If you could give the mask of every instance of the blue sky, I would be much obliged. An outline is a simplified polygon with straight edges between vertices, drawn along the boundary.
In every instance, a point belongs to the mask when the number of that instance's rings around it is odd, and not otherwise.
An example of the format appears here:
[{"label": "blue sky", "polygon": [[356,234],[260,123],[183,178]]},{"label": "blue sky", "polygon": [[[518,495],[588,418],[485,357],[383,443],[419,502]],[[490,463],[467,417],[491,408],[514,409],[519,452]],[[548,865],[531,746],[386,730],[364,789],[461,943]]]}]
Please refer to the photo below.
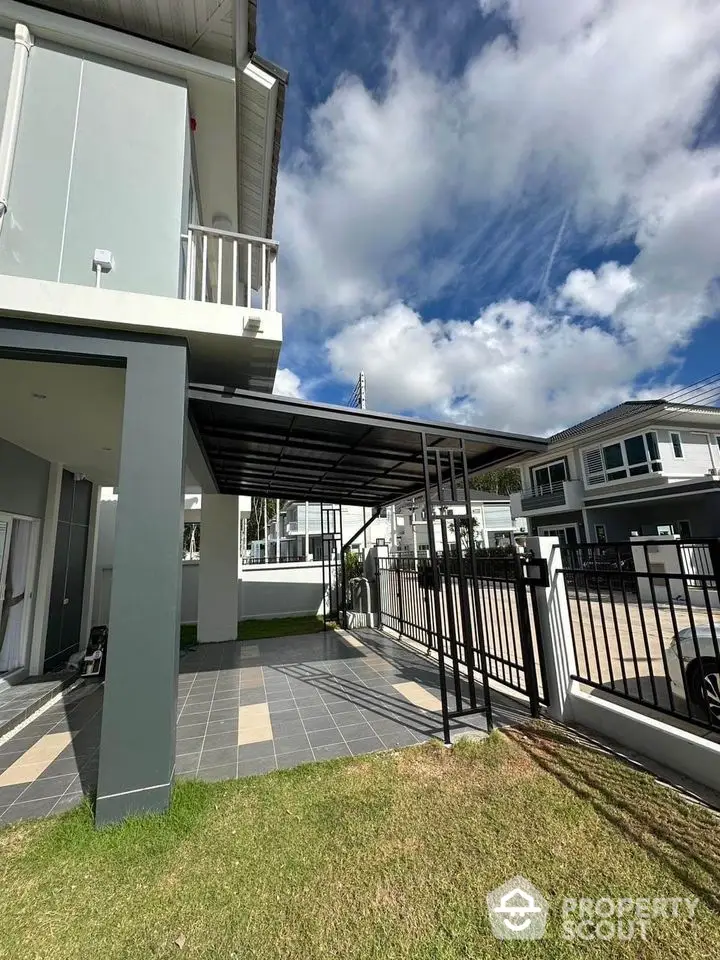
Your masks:
[{"label": "blue sky", "polygon": [[480,0],[357,0],[352,3],[264,0],[259,5],[259,50],[290,71],[276,212],[285,341],[276,390],[341,403],[362,366],[366,372],[371,407],[545,434],[634,395],[663,394],[717,371],[720,256],[720,6],[713,0]]}]

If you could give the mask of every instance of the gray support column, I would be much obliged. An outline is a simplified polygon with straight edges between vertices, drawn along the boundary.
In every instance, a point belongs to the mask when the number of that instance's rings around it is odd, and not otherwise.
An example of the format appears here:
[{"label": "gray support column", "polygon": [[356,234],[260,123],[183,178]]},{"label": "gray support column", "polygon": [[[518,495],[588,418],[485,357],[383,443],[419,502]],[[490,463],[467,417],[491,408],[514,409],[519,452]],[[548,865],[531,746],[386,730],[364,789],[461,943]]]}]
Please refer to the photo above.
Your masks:
[{"label": "gray support column", "polygon": [[557,537],[528,537],[527,547],[537,557],[547,560],[549,575],[549,588],[534,587],[539,616],[540,634],[538,640],[544,654],[547,683],[548,713],[559,721],[572,719],[570,703],[571,677],[577,670],[564,576],[560,571],[562,564],[559,541]]},{"label": "gray support column", "polygon": [[96,815],[97,825],[105,825],[144,811],[163,811],[168,807],[174,770],[180,610],[184,443],[187,387],[186,348],[175,344],[138,344],[128,356],[126,377],[112,591],[110,607],[108,656],[102,721]]}]

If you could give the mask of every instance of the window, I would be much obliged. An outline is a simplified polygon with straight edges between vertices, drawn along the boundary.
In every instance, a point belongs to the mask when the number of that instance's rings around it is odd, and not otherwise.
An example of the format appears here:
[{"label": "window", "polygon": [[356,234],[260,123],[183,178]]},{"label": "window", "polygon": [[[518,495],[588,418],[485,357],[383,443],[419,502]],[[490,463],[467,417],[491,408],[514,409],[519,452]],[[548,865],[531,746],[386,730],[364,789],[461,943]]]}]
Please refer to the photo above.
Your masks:
[{"label": "window", "polygon": [[674,432],[670,432],[670,438],[672,445],[675,458],[682,459],[684,455],[680,433]]},{"label": "window", "polygon": [[652,472],[659,472],[662,468],[656,434],[650,432],[625,438],[598,448],[590,449],[582,451],[585,478],[588,485],[600,484],[648,474]]},{"label": "window", "polygon": [[533,487],[536,493],[540,494],[552,492],[552,490],[560,486],[567,478],[567,471],[565,459],[550,464],[539,467],[533,468],[532,472],[533,480]]},{"label": "window", "polygon": [[717,435],[716,438],[716,442],[719,448],[720,448],[720,435]]},{"label": "window", "polygon": [[690,522],[687,520],[680,520],[678,523],[678,528],[681,539],[690,539],[692,535]]},{"label": "window", "polygon": [[595,538],[597,543],[606,543],[607,541],[606,528],[604,524],[595,524]]},{"label": "window", "polygon": [[624,479],[627,475],[624,464],[622,448],[621,443],[616,443],[603,448],[603,456],[607,480]]}]

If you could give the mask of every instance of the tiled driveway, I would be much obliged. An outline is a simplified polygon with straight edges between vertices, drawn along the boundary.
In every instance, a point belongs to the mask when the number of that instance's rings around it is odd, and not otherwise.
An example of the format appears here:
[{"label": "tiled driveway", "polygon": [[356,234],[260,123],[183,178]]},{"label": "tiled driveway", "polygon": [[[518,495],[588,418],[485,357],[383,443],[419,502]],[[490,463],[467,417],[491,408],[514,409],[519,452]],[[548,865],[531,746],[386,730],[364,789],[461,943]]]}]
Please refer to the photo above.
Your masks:
[{"label": "tiled driveway", "polygon": [[[373,630],[352,634],[328,633],[202,646],[182,658],[179,678],[176,775],[215,780],[268,772],[306,762],[411,745],[441,734],[436,664]],[[96,786],[102,687],[86,683],[64,694],[61,700],[0,747],[0,823],[27,817],[44,816],[72,806]],[[485,730],[482,715],[456,731]],[[496,709],[496,723],[515,719],[509,702],[504,713]]]}]

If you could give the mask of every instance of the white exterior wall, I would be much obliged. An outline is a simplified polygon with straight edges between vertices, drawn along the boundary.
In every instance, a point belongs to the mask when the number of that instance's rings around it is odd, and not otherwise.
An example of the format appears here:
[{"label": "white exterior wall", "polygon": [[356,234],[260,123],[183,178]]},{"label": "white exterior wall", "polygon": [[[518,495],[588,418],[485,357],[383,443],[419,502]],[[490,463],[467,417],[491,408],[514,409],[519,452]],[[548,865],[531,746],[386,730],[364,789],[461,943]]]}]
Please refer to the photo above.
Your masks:
[{"label": "white exterior wall", "polygon": [[[717,447],[711,434],[679,428],[663,428],[657,430],[658,440],[662,462],[663,473],[671,478],[685,479],[704,476],[712,467],[716,465],[711,445]],[[675,457],[670,437],[672,431],[680,434],[683,452],[683,458]]]},{"label": "white exterior wall", "polygon": [[[237,619],[268,619],[280,617],[320,614],[322,610],[322,564],[299,562],[298,563],[264,564],[242,569],[242,578],[237,583]],[[194,623],[198,622],[198,590],[200,561],[190,561],[183,564],[182,580],[181,623]]]}]

